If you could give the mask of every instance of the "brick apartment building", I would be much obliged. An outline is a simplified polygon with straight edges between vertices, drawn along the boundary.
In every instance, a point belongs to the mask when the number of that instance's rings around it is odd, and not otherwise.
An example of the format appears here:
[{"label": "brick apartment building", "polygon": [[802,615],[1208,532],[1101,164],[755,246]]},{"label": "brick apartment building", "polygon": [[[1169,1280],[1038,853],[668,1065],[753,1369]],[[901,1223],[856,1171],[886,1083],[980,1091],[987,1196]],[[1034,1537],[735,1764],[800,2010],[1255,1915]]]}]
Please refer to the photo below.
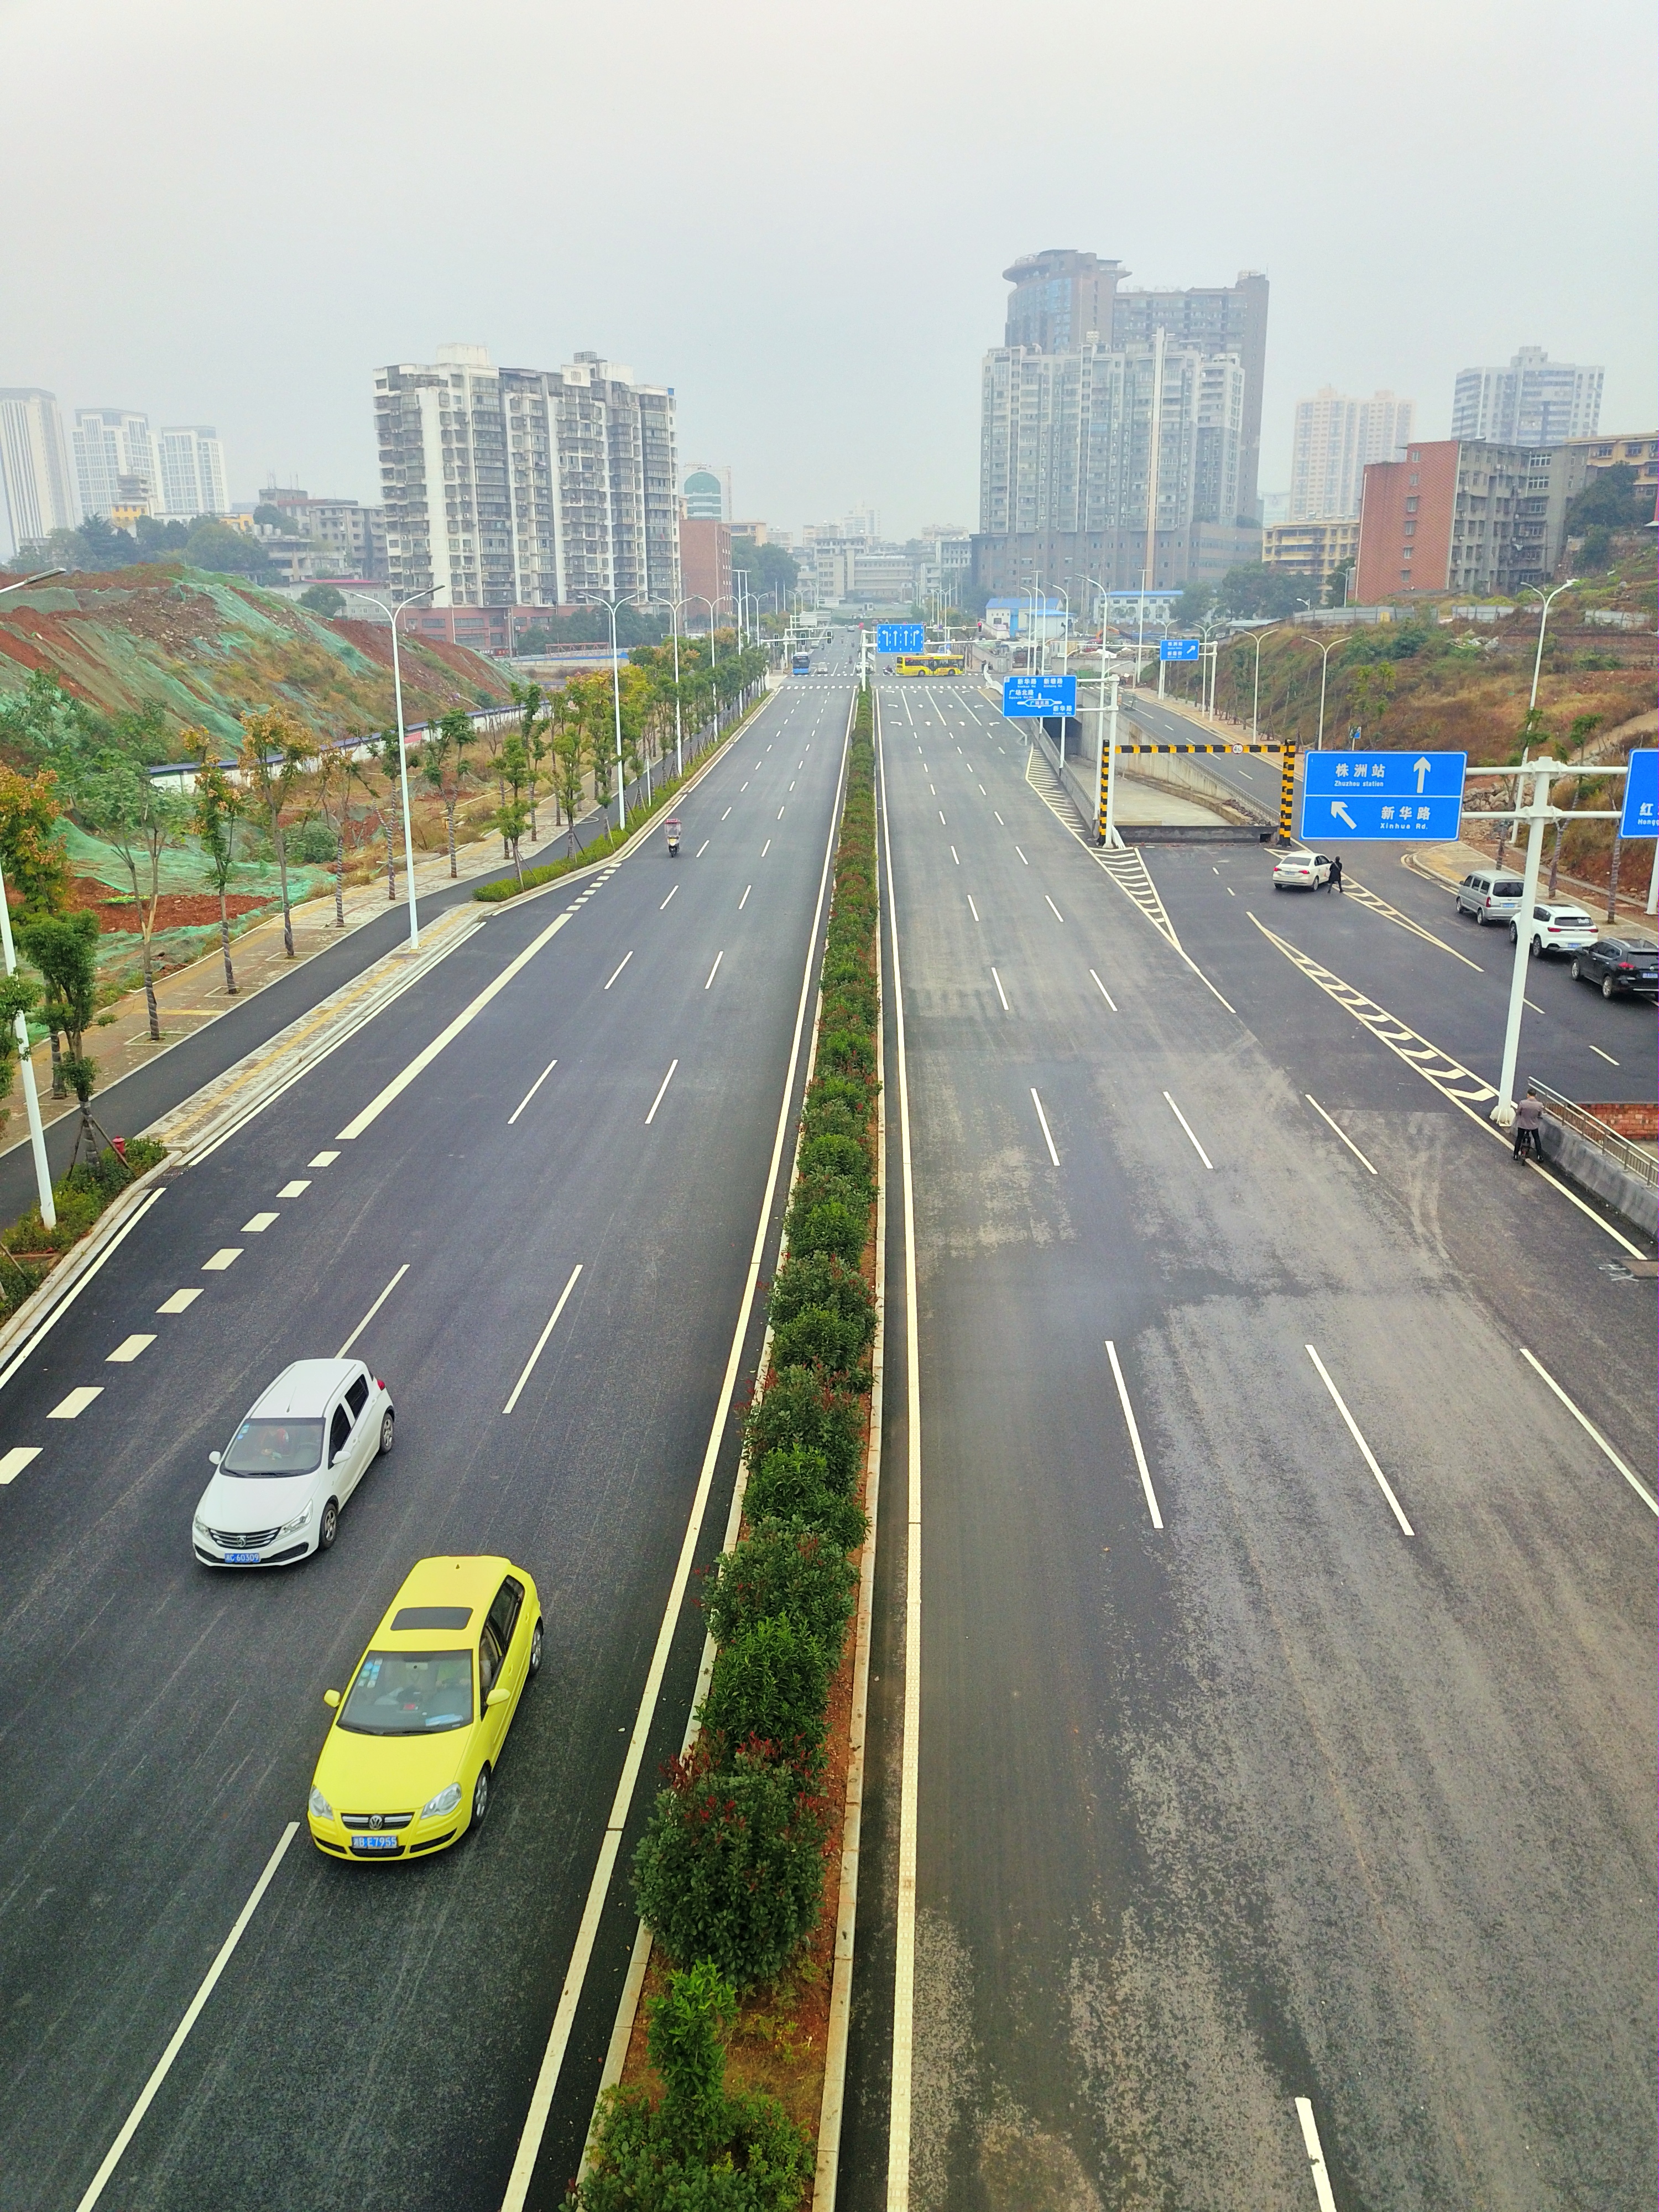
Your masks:
[{"label": "brick apartment building", "polygon": [[1365,605],[1407,594],[1453,592],[1479,597],[1547,582],[1563,551],[1565,505],[1584,483],[1588,469],[1582,451],[1564,445],[1541,450],[1471,441],[1414,441],[1401,461],[1370,464],[1364,471],[1357,570],[1350,597]]},{"label": "brick apartment building", "polygon": [[690,603],[685,609],[687,628],[702,626],[708,611],[695,603],[699,597],[718,608],[731,599],[732,574],[732,532],[731,525],[716,520],[686,515],[679,521],[679,550],[682,593]]}]

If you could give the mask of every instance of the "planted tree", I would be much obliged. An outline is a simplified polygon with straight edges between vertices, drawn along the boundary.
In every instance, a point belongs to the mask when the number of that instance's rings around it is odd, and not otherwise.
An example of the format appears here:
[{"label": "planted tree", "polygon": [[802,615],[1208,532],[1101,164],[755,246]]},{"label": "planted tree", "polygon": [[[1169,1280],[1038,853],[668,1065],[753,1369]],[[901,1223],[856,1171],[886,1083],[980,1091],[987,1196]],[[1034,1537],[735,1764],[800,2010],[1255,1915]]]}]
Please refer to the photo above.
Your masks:
[{"label": "planted tree", "polygon": [[235,838],[237,827],[245,810],[244,794],[231,781],[214,754],[216,748],[206,732],[197,732],[202,763],[197,773],[191,825],[204,854],[208,881],[218,897],[222,960],[228,995],[238,994],[231,954],[227,898],[229,884],[236,865]]},{"label": "planted tree", "polygon": [[312,792],[332,841],[335,884],[336,927],[343,930],[343,862],[346,825],[352,776],[351,746],[328,746],[319,750]]},{"label": "planted tree", "polygon": [[456,708],[445,714],[429,732],[422,748],[422,771],[428,786],[438,794],[445,811],[451,878],[459,877],[455,822],[465,772],[465,753],[474,741],[475,726],[466,711]]},{"label": "planted tree", "polygon": [[85,1071],[96,1069],[82,1050],[84,1031],[94,1021],[96,1004],[96,951],[99,932],[96,916],[83,909],[71,913],[26,915],[20,922],[16,936],[21,950],[44,979],[40,1012],[52,1030],[65,1038],[69,1052],[54,1058],[54,1097],[67,1094],[71,1063],[77,1063],[77,1097],[86,1082],[83,1111],[92,1091]]},{"label": "planted tree", "polygon": [[283,815],[303,773],[315,757],[317,747],[313,735],[287,707],[280,705],[242,716],[243,741],[239,758],[246,787],[266,817],[278,866],[286,957],[295,957]]},{"label": "planted tree", "polygon": [[161,865],[165,849],[182,838],[189,823],[189,811],[179,792],[155,781],[142,762],[113,749],[102,755],[96,768],[77,775],[74,789],[75,810],[85,828],[113,848],[127,869],[140,927],[144,988],[149,1037],[160,1042],[159,1011],[154,988],[153,937],[161,891]]},{"label": "planted tree", "polygon": [[585,736],[580,713],[574,702],[564,702],[564,712],[556,719],[553,745],[554,777],[556,793],[568,830],[569,852],[574,854],[577,849],[576,824],[583,792],[585,775]]},{"label": "planted tree", "polygon": [[541,685],[534,682],[522,685],[509,678],[508,689],[520,713],[518,737],[523,749],[524,775],[532,843],[538,842],[536,806],[540,770],[548,756],[550,717],[543,711],[548,701]]},{"label": "planted tree", "polygon": [[501,750],[501,768],[504,795],[495,820],[513,862],[520,886],[523,886],[524,876],[520,845],[529,817],[524,795],[530,769],[524,739],[516,732],[508,736]]}]

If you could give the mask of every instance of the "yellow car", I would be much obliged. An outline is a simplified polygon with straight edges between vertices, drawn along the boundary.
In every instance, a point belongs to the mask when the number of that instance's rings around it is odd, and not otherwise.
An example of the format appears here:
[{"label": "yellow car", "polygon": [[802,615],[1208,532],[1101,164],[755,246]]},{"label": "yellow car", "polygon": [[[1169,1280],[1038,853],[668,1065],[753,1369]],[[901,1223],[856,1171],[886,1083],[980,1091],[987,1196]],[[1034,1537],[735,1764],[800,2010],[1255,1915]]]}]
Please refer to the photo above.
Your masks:
[{"label": "yellow car", "polygon": [[382,1620],[346,1692],[327,1690],[324,1701],[337,1710],[316,1766],[308,1801],[309,1833],[319,1850],[347,1858],[393,1859],[425,1854],[452,1844],[485,1819],[495,1766],[523,1690],[541,1668],[544,1628],[535,1585],[528,1572],[501,1557],[444,1557],[423,1559],[412,1570]]}]

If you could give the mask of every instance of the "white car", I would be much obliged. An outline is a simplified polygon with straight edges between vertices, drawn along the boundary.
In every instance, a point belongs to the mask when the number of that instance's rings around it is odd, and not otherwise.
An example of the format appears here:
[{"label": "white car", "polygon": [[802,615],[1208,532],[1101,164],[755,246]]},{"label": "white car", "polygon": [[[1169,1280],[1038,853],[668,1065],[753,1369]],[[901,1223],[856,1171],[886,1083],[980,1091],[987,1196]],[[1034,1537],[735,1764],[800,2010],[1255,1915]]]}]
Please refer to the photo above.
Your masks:
[{"label": "white car", "polygon": [[[1599,933],[1598,925],[1583,907],[1571,903],[1550,902],[1536,903],[1528,937],[1528,953],[1534,958],[1559,951],[1576,954],[1596,942]],[[1519,940],[1519,915],[1510,922],[1509,934],[1512,945]]]},{"label": "white car", "polygon": [[358,1360],[319,1358],[293,1362],[259,1396],[224,1451],[209,1455],[216,1469],[196,1510],[193,1528],[194,1556],[203,1564],[237,1567],[289,1564],[333,1546],[341,1510],[374,1459],[392,1450],[395,1414],[387,1389]]},{"label": "white car", "polygon": [[1316,889],[1328,883],[1330,876],[1329,856],[1305,850],[1281,853],[1275,857],[1273,875],[1273,884],[1275,890],[1288,888]]}]

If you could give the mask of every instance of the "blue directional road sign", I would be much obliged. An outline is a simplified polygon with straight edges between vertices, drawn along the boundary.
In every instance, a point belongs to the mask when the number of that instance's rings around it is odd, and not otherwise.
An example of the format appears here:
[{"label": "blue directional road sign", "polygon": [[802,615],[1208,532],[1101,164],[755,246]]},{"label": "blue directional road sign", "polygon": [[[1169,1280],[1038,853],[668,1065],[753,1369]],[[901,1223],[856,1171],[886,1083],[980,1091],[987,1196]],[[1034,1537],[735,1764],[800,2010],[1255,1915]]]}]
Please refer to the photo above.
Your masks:
[{"label": "blue directional road sign", "polygon": [[1160,641],[1159,659],[1166,662],[1195,662],[1200,659],[1200,641],[1194,638],[1171,638],[1167,636]]},{"label": "blue directional road sign", "polygon": [[1648,837],[1659,835],[1659,750],[1642,749],[1631,752],[1620,829],[1621,838]]},{"label": "blue directional road sign", "polygon": [[924,650],[924,626],[921,624],[878,623],[877,629],[877,649],[879,653],[900,654],[920,653]]},{"label": "blue directional road sign", "polygon": [[1467,757],[1464,753],[1315,751],[1305,755],[1301,834],[1304,840],[1322,845],[1346,841],[1453,841],[1457,839]]},{"label": "blue directional road sign", "polygon": [[1006,676],[1003,687],[1002,713],[1007,718],[1073,715],[1076,714],[1077,679],[1073,675],[1060,676],[1030,674]]}]

